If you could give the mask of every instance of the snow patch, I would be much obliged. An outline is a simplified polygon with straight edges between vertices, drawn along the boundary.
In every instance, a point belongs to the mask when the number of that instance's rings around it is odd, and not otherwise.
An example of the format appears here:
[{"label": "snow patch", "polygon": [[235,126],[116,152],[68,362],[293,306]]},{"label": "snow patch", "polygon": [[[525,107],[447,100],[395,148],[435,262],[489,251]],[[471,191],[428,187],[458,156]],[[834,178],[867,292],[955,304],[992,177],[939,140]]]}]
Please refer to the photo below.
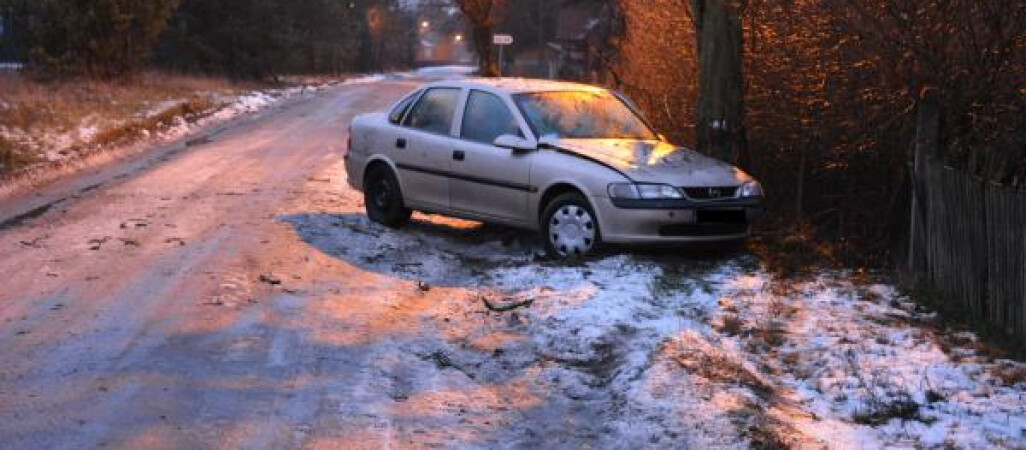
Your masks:
[{"label": "snow patch", "polygon": [[341,84],[346,85],[354,85],[371,84],[381,82],[386,80],[387,76],[384,74],[372,74],[348,79]]},{"label": "snow patch", "polygon": [[[229,96],[211,93],[199,93],[213,99],[216,106],[194,118],[180,115],[168,119],[167,127],[159,130],[140,130],[140,139],[162,142],[178,139],[197,130],[230,120],[243,115],[258,112],[286,99],[309,96],[330,84],[310,86],[300,86],[283,89],[270,89]],[[68,130],[28,130],[0,125],[0,138],[16,143],[20,147],[36,153],[38,159],[52,162],[69,160],[77,157],[82,152],[97,148],[95,138],[104,132],[125,125],[125,120],[103,119],[95,115],[90,115],[81,120],[78,125]],[[181,99],[171,99],[156,103],[135,114],[135,118],[153,118],[177,107],[186,101]]]},{"label": "snow patch", "polygon": [[[796,429],[841,448],[884,448],[889,446],[979,448],[1026,446],[1026,405],[1023,385],[1005,386],[992,375],[996,364],[964,347],[945,352],[930,331],[917,325],[933,316],[917,312],[914,302],[898,293],[893,286],[879,284],[866,287],[851,282],[848,272],[827,273],[812,281],[793,284],[783,289],[763,273],[757,280],[744,277],[721,293],[734,301],[737,316],[754,331],[767,326],[767,317],[783,322],[783,342],[778,348],[749,351],[748,358],[766,363],[781,373],[774,378],[788,392],[787,396],[817,418],[793,423]],[[751,340],[741,336],[730,338],[740,347],[755,349]]]},{"label": "snow patch", "polygon": [[472,66],[454,65],[447,65],[443,66],[438,66],[426,67],[416,70],[416,74],[428,76],[469,76],[474,74],[477,70],[477,68]]}]

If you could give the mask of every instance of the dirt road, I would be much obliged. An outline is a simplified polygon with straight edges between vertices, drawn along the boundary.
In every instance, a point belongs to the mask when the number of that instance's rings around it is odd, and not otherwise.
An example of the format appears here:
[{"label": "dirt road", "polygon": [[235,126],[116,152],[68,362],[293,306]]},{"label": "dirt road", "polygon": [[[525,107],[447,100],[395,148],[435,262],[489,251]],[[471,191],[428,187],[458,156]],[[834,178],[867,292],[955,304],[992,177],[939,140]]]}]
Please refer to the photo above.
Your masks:
[{"label": "dirt road", "polygon": [[[791,309],[767,310],[765,275],[754,256],[726,254],[692,258],[664,254],[610,254],[584,264],[569,266],[538,260],[533,235],[456,220],[418,215],[410,228],[396,232],[369,224],[362,212],[361,196],[347,187],[340,157],[352,115],[381,108],[411,88],[411,82],[383,82],[337,87],[235,123],[211,135],[157,149],[143,161],[70,181],[34,196],[0,202],[0,277],[0,448],[407,448],[446,447],[739,448],[784,438],[804,443],[843,439],[838,447],[874,446],[879,437],[866,427],[844,425],[824,412],[808,413],[781,374],[795,368],[814,373],[832,354],[803,361],[800,351],[785,367],[754,363],[749,351],[779,356],[788,346],[750,348],[732,327],[755,329],[763,317],[780,314],[781,336],[810,330],[787,327],[810,320],[800,301],[822,302],[823,285],[793,290]],[[887,291],[875,294],[881,313],[898,314]],[[869,292],[848,286],[836,298]],[[846,386],[824,386],[824,398]],[[498,306],[523,306],[500,312],[488,308]],[[853,335],[841,328],[832,339]],[[866,318],[865,327],[885,326]],[[726,310],[738,323],[726,324]]]}]

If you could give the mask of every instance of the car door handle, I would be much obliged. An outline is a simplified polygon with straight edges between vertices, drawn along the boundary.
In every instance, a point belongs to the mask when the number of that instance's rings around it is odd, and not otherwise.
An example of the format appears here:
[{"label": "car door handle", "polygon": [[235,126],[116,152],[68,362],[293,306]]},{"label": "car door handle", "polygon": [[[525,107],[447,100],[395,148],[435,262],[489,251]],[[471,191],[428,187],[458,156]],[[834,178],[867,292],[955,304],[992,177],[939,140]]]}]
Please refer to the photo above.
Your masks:
[{"label": "car door handle", "polygon": [[405,149],[407,146],[407,140],[404,138],[398,138],[396,142],[396,148],[401,149]]},{"label": "car door handle", "polygon": [[458,161],[464,161],[466,156],[464,151],[459,150],[455,150],[453,153],[453,160]]}]

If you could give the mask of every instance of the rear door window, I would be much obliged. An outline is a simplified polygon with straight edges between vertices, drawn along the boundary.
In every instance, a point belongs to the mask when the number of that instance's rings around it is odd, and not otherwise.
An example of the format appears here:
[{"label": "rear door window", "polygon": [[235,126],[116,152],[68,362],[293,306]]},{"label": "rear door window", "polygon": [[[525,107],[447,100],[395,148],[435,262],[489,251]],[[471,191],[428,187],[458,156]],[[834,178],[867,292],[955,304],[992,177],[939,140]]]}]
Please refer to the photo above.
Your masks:
[{"label": "rear door window", "polygon": [[509,134],[524,137],[514,116],[505,102],[497,96],[483,91],[472,90],[468,98],[462,123],[461,138],[472,141],[489,144],[493,143],[498,136]]},{"label": "rear door window", "polygon": [[433,88],[426,91],[407,116],[404,122],[404,126],[433,133],[446,135],[450,134],[454,116],[460,95],[460,88]]},{"label": "rear door window", "polygon": [[420,91],[417,91],[405,98],[393,108],[389,115],[389,122],[398,125],[414,101],[418,98]]}]

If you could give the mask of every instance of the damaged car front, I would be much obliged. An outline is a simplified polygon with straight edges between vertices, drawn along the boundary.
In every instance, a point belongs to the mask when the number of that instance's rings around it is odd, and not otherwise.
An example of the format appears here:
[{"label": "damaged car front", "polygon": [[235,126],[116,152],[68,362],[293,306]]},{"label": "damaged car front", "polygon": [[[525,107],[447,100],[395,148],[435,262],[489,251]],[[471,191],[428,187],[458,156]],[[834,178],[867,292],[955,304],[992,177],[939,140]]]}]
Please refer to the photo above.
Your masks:
[{"label": "damaged car front", "polygon": [[[541,147],[592,162],[603,179],[612,171],[620,174],[620,181],[607,183],[602,189],[591,189],[591,202],[601,228],[602,242],[632,244],[744,240],[749,235],[754,221],[763,211],[763,188],[759,182],[737,167],[670,143],[655,132],[623,97],[606,91],[530,93],[513,96],[526,120],[540,139]],[[534,167],[539,178],[559,176],[559,167],[566,167],[564,162],[557,162],[547,169],[543,163]]]}]

